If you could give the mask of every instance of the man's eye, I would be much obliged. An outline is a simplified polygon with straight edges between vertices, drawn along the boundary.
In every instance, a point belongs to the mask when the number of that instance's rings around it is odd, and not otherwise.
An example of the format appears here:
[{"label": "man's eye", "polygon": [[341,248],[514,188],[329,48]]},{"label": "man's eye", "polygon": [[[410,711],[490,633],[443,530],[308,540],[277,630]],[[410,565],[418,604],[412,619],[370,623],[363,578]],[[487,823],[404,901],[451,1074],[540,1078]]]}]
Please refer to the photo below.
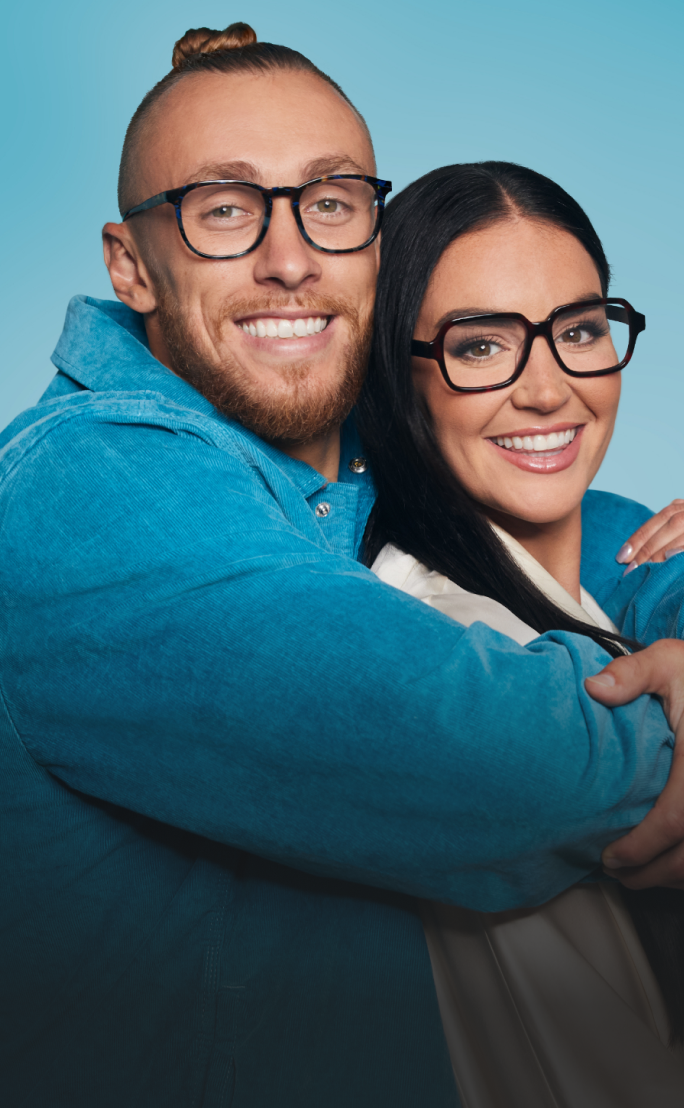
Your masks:
[{"label": "man's eye", "polygon": [[342,204],[338,200],[330,198],[325,198],[315,202],[312,210],[318,214],[339,214],[342,210]]},{"label": "man's eye", "polygon": [[221,205],[214,208],[208,213],[210,217],[221,219],[228,219],[238,217],[245,214],[244,210],[238,207],[230,205]]}]

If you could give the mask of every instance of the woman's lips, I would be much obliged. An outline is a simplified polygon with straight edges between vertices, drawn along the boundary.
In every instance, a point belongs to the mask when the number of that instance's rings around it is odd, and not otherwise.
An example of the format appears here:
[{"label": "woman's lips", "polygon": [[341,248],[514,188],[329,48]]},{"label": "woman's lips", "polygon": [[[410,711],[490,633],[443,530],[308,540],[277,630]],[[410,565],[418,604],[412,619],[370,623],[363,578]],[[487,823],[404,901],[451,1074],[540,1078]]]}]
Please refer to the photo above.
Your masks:
[{"label": "woman's lips", "polygon": [[578,455],[583,431],[585,425],[578,425],[573,439],[570,443],[549,451],[536,452],[502,447],[493,439],[487,440],[500,456],[504,457],[510,463],[525,471],[540,474],[554,473],[562,471],[572,465]]}]

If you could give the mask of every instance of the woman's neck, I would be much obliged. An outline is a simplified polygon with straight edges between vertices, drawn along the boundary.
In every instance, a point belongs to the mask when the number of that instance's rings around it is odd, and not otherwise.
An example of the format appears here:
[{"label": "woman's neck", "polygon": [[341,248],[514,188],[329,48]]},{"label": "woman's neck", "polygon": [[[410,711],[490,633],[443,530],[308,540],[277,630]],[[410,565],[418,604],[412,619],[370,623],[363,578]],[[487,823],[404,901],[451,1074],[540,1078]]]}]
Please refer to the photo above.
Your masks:
[{"label": "woman's neck", "polygon": [[493,510],[487,510],[487,516],[520,543],[555,579],[577,602],[581,603],[580,586],[581,532],[581,504],[570,515],[561,520],[543,524],[533,523]]}]

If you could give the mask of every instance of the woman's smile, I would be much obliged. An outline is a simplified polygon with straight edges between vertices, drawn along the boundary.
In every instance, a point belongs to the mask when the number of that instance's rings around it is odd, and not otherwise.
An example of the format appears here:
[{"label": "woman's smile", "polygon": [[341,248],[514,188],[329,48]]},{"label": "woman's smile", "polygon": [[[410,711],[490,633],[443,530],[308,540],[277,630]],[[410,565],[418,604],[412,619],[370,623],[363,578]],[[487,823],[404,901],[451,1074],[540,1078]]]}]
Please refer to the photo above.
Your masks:
[{"label": "woman's smile", "polygon": [[534,428],[525,428],[502,435],[487,437],[486,441],[502,454],[506,461],[523,470],[536,473],[551,473],[558,472],[572,465],[578,456],[584,424],[574,425],[560,424],[548,429]]}]

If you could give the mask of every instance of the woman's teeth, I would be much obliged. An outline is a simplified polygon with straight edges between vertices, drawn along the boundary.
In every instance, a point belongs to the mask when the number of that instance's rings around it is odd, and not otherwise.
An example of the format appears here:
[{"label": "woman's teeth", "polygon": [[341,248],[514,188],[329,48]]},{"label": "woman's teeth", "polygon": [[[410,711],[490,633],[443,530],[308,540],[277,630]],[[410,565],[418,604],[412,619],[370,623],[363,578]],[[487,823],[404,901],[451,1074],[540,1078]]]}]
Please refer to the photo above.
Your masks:
[{"label": "woman's teeth", "polygon": [[241,323],[244,332],[254,337],[263,337],[287,339],[302,337],[319,333],[327,327],[328,317],[319,317],[299,318],[294,320],[284,319],[276,319],[271,317]]},{"label": "woman's teeth", "polygon": [[529,452],[535,453],[561,449],[573,441],[578,431],[578,426],[564,431],[543,435],[539,434],[532,436],[510,436],[498,437],[494,440],[498,446],[509,450]]}]

